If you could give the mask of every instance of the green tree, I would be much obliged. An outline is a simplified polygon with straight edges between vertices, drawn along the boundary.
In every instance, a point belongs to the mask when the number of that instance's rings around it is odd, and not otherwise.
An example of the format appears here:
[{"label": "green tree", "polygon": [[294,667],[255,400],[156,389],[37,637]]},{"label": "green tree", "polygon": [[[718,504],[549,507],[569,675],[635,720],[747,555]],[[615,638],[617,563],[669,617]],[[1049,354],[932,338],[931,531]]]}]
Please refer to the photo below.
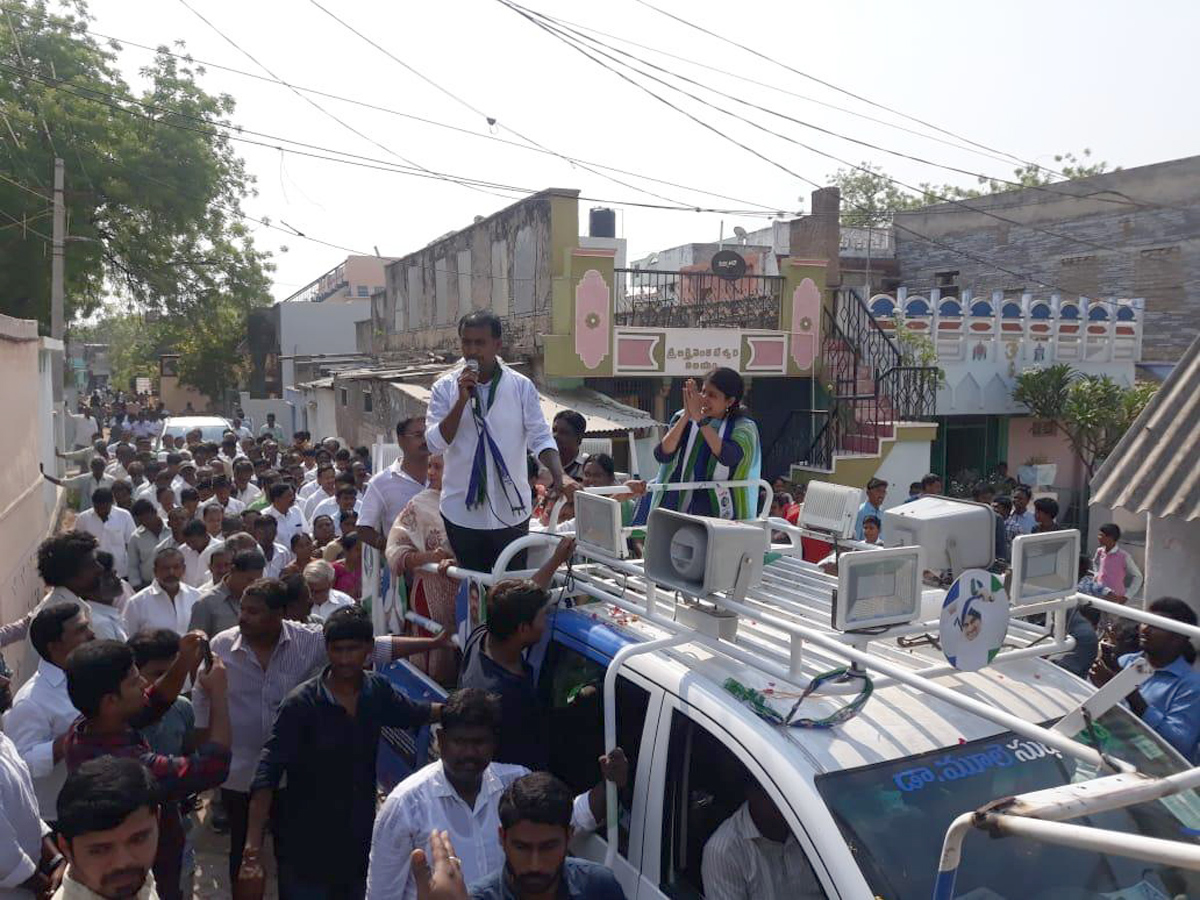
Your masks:
[{"label": "green tree", "polygon": [[[138,313],[160,317],[152,335],[189,337],[188,346],[200,346],[196,333],[228,322],[227,309],[247,310],[268,301],[270,256],[256,248],[240,215],[242,201],[253,193],[253,182],[221,126],[229,126],[235,102],[227,95],[210,95],[198,84],[204,70],[161,52],[140,71],[148,87],[135,93],[114,68],[118,44],[101,45],[87,33],[88,13],[83,0],[63,0],[65,11],[52,14],[44,0],[6,0],[0,18],[0,144],[0,226],[0,305],[3,312],[49,323],[50,200],[54,157],[64,158],[67,174],[68,234],[77,239],[66,246],[66,322],[98,313],[106,299],[118,298]],[[238,341],[245,328],[239,323],[225,342]],[[198,376],[201,366],[183,366]],[[149,359],[129,365],[144,368]]]},{"label": "green tree", "polygon": [[1026,406],[1035,417],[1054,422],[1063,432],[1091,478],[1100,465],[1109,455],[1154,394],[1157,384],[1140,383],[1128,388],[1118,384],[1108,376],[1082,375],[1065,364],[1059,364],[1043,369],[1026,371],[1019,375],[1012,395],[1014,400]]},{"label": "green tree", "polygon": [[[840,189],[842,201],[841,224],[848,226],[875,226],[887,224],[894,213],[952,200],[970,199],[1016,189],[1013,183],[1021,187],[1033,187],[1045,185],[1064,180],[1048,169],[1034,164],[1026,164],[1013,170],[1013,177],[1006,182],[982,176],[977,179],[978,187],[965,187],[949,184],[921,183],[919,193],[900,186],[894,182],[881,166],[864,161],[859,167],[839,169],[827,179]],[[1070,152],[1055,155],[1054,160],[1058,170],[1068,181],[1110,171],[1108,162],[1092,160],[1092,151],[1085,148],[1078,156]]]}]

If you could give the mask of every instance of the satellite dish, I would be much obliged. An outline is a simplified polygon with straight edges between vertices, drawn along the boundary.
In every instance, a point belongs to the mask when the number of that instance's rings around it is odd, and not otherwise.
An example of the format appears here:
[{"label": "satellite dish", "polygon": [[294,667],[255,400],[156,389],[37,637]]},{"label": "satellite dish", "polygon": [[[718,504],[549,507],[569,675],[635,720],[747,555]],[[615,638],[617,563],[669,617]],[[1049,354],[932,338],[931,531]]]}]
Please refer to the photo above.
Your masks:
[{"label": "satellite dish", "polygon": [[659,261],[659,255],[656,253],[650,256],[648,260],[649,265],[656,265]]},{"label": "satellite dish", "polygon": [[737,237],[743,241],[743,244],[746,240],[748,235],[747,230],[740,226],[734,226],[733,230],[736,237]]},{"label": "satellite dish", "polygon": [[940,618],[939,637],[943,652],[951,665],[962,671],[975,671],[987,665],[999,651],[1007,634],[1010,608],[1008,596],[999,577],[983,569],[973,568],[964,570],[947,591]]}]

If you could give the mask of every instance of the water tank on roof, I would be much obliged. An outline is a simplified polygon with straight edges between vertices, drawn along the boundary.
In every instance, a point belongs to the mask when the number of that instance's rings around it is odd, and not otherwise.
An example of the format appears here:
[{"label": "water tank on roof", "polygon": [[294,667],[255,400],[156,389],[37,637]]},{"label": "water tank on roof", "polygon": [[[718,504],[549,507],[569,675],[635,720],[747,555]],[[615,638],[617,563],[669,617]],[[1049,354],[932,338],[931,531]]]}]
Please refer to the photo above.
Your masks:
[{"label": "water tank on roof", "polygon": [[615,238],[616,219],[614,210],[610,208],[596,207],[589,211],[589,237]]}]

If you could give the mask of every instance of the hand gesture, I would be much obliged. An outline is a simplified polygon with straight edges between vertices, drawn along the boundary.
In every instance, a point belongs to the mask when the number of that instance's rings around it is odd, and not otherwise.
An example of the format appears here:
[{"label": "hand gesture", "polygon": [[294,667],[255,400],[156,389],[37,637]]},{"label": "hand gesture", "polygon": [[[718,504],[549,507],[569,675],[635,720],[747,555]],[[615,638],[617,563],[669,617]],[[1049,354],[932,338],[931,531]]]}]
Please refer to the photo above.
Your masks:
[{"label": "hand gesture", "polygon": [[227,691],[227,671],[222,661],[218,656],[214,655],[212,668],[206,672],[201,672],[197,677],[198,683],[210,697],[224,696]]},{"label": "hand gesture", "polygon": [[443,550],[438,550],[440,555],[436,561],[437,565],[438,574],[445,576],[449,568],[458,565],[458,561],[452,552]]},{"label": "hand gesture", "polygon": [[256,849],[247,848],[244,852],[242,862],[237,875],[237,880],[233,888],[233,895],[236,900],[256,900],[263,897],[265,889],[265,872],[260,859],[260,852]]},{"label": "hand gesture", "polygon": [[615,747],[611,753],[599,757],[599,761],[602,778],[615,784],[618,789],[622,789],[627,785],[629,772],[629,762],[623,750],[619,747]]},{"label": "hand gesture", "polygon": [[693,422],[699,422],[704,416],[701,408],[702,398],[694,379],[688,379],[683,386],[683,393],[684,407],[687,415]]},{"label": "hand gesture", "polygon": [[1110,668],[1106,662],[1102,657],[1097,657],[1090,668],[1088,673],[1088,677],[1091,682],[1098,687],[1102,687],[1110,681],[1116,676],[1117,672]]},{"label": "hand gesture", "polygon": [[472,395],[473,390],[477,387],[479,378],[477,370],[471,367],[464,367],[458,379],[458,385],[459,399],[464,402],[469,401]]},{"label": "hand gesture", "polygon": [[437,648],[448,648],[453,646],[454,629],[444,627],[432,638],[432,647]]},{"label": "hand gesture", "polygon": [[468,897],[467,888],[462,874],[461,861],[456,857],[447,832],[434,830],[430,836],[430,849],[428,858],[423,848],[412,850],[410,862],[416,886],[418,900],[464,900]]},{"label": "hand gesture", "polygon": [[208,641],[207,635],[203,631],[196,630],[185,633],[180,639],[179,648],[180,655],[186,663],[188,671],[194,671],[204,655],[204,648]]},{"label": "hand gesture", "polygon": [[552,558],[556,566],[561,565],[572,557],[576,548],[576,538],[569,536],[561,539],[554,551]]},{"label": "hand gesture", "polygon": [[624,486],[635,496],[639,497],[645,495],[647,491],[646,481],[642,480],[627,480]]}]

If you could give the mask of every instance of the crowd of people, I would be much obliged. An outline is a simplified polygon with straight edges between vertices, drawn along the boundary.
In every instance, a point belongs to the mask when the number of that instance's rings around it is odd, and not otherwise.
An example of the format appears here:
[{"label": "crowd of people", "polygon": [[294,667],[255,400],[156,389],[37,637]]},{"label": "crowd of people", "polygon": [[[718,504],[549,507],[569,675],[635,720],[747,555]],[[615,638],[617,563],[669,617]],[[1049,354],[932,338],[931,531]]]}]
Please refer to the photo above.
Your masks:
[{"label": "crowd of people", "polygon": [[[282,898],[478,900],[623,900],[622,888],[608,869],[566,855],[570,836],[607,820],[606,782],[626,788],[630,764],[620,747],[598,758],[599,781],[578,795],[550,773],[549,716],[527,654],[544,639],[554,574],[573,556],[574,539],[564,533],[531,577],[502,580],[474,602],[487,604],[483,623],[460,634],[460,568],[485,572],[532,527],[551,531],[571,518],[573,493],[581,487],[616,487],[624,524],[636,531],[657,506],[735,520],[758,515],[754,487],[663,490],[666,486],[708,481],[756,481],[761,475],[761,446],[738,373],[721,368],[684,387],[684,403],[653,453],[660,469],[651,484],[619,474],[611,455],[582,453],[586,420],[568,409],[546,422],[533,383],[501,360],[501,324],[483,310],[459,322],[463,361],[433,383],[427,414],[396,423],[397,461],[373,473],[368,452],[299,431],[288,441],[272,415],[256,432],[240,410],[217,442],[199,432],[160,438],[163,412],[145,398],[93,396],[79,413],[92,444],[63,456],[80,464],[81,474],[54,480],[78,498],[74,522],[39,546],[36,563],[48,593],[28,616],[0,626],[0,647],[25,640],[37,660],[35,673],[13,695],[0,669],[0,898],[189,898],[195,873],[194,828],[209,827],[228,836],[228,876],[236,897],[261,897],[270,871]],[[1200,733],[1200,683],[1192,671],[1190,642],[1143,625],[1134,645],[1099,640],[1079,674],[1101,684],[1142,654],[1156,670],[1129,705],[1190,759]],[[707,896],[724,900],[787,887],[787,825],[765,794],[748,789],[744,805],[715,832],[702,853]],[[375,768],[382,730],[416,728],[437,722],[437,759],[403,779],[378,806]],[[996,509],[996,558],[1005,558],[1014,535],[1056,528],[1057,506],[1013,482],[1000,498],[985,484],[974,498]],[[386,559],[385,575],[428,626],[379,636],[363,600],[363,547]],[[1142,579],[1115,526],[1105,526],[1087,575],[1087,587],[1124,603],[1138,594]],[[444,704],[406,697],[378,668],[405,657],[448,690]],[[855,524],[856,538],[873,546],[885,539],[886,481],[873,478]],[[770,515],[796,523],[804,495],[777,482]],[[1148,608],[1195,624],[1187,605],[1166,598]],[[941,479],[932,474],[910,486],[910,499],[942,493]],[[511,569],[528,569],[525,552],[513,556]]]}]

